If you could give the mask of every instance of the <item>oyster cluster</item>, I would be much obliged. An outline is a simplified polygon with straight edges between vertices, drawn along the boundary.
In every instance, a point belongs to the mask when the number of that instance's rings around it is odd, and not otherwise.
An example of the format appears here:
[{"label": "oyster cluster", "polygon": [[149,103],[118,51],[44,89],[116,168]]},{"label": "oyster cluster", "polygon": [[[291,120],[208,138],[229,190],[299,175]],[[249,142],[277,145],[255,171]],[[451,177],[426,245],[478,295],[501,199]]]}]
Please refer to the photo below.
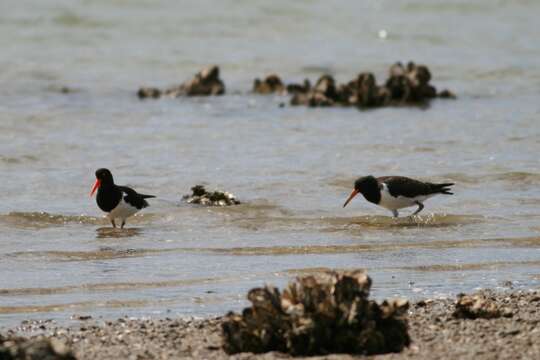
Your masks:
[{"label": "oyster cluster", "polygon": [[281,293],[277,288],[270,286],[250,290],[247,297],[253,306],[244,309],[242,314],[231,312],[227,314],[222,325],[223,339],[223,349],[230,354],[245,352],[261,353],[272,351],[278,351],[295,355],[314,355],[335,353],[376,354],[400,351],[410,344],[406,314],[409,304],[406,300],[384,301],[380,304],[368,299],[372,281],[364,271],[357,271],[336,272],[332,271],[316,275],[301,277],[292,282]]},{"label": "oyster cluster", "polygon": [[7,360],[17,360],[21,359],[30,360],[46,359],[51,360],[74,360],[76,359],[71,350],[64,343],[58,340],[42,337],[29,339],[22,337],[5,337],[0,334],[0,359]]},{"label": "oyster cluster", "polygon": [[242,202],[238,201],[232,193],[226,192],[216,191],[208,192],[203,185],[197,185],[191,188],[192,194],[183,196],[183,200],[189,203],[202,205],[209,206],[224,206],[237,205]]},{"label": "oyster cluster", "polygon": [[[292,95],[290,105],[303,105],[312,107],[335,106],[354,106],[360,108],[370,108],[401,105],[423,105],[433,98],[455,98],[456,96],[449,90],[438,91],[430,82],[431,78],[431,73],[427,66],[409,62],[406,66],[399,62],[390,67],[388,79],[382,84],[377,84],[374,74],[370,72],[359,73],[355,78],[344,84],[338,84],[331,75],[322,75],[313,86],[308,78],[302,83],[285,84],[277,74],[271,74],[263,79],[255,78],[252,91],[259,94],[271,94]],[[163,90],[153,87],[141,87],[136,94],[142,99],[166,96],[176,97],[187,96],[203,96],[222,95],[226,92],[224,83],[220,78],[220,71],[218,66],[210,66],[197,73],[192,80],[187,81],[177,86]]]},{"label": "oyster cluster", "polygon": [[195,75],[193,79],[185,82],[177,86],[168,89],[162,90],[158,88],[150,87],[141,87],[137,93],[138,97],[142,99],[147,98],[158,98],[162,96],[180,97],[183,96],[200,96],[223,95],[225,92],[225,87],[224,82],[219,78],[220,71],[218,66],[212,66],[204,69]]},{"label": "oyster cluster", "polygon": [[434,97],[447,98],[455,98],[454,94],[448,90],[444,90],[438,93],[435,87],[430,84],[431,73],[427,66],[410,62],[405,66],[398,62],[390,67],[389,76],[384,84],[378,86],[374,73],[366,72],[358,74],[356,78],[344,84],[337,84],[334,78],[329,75],[324,75],[319,78],[313,87],[307,79],[301,84],[290,84],[285,86],[279,76],[274,74],[263,80],[255,79],[253,89],[255,93],[265,94],[270,93],[288,93],[293,95],[290,101],[291,105],[304,105],[313,107],[332,106],[355,106],[361,108],[369,108],[398,105],[413,104],[423,104]]},{"label": "oyster cluster", "polygon": [[496,303],[496,302],[490,299],[483,294],[475,294],[471,295],[459,294],[456,301],[453,316],[457,318],[472,319],[482,318],[487,319],[498,318],[502,316],[507,317],[511,317],[513,314],[509,308],[500,308]]},{"label": "oyster cluster", "polygon": [[281,79],[277,74],[272,74],[262,79],[257,78],[254,80],[252,92],[259,94],[268,94],[275,93],[283,95],[289,94],[306,93],[311,89],[311,84],[309,79],[305,79],[303,84],[297,84],[293,83],[291,84],[285,85]]}]

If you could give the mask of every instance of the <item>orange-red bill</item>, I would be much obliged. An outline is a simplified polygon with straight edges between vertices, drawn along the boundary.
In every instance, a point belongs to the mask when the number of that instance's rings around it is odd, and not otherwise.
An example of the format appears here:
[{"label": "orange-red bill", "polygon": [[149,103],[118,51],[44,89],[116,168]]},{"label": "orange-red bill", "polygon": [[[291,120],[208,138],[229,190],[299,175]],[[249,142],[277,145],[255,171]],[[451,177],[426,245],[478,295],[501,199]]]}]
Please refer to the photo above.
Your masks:
[{"label": "orange-red bill", "polygon": [[94,192],[99,188],[101,184],[101,180],[97,179],[96,180],[96,181],[93,186],[91,191],[90,196],[93,196]]},{"label": "orange-red bill", "polygon": [[359,192],[359,191],[355,189],[356,190],[353,190],[348,198],[345,202],[343,206],[344,208]]}]

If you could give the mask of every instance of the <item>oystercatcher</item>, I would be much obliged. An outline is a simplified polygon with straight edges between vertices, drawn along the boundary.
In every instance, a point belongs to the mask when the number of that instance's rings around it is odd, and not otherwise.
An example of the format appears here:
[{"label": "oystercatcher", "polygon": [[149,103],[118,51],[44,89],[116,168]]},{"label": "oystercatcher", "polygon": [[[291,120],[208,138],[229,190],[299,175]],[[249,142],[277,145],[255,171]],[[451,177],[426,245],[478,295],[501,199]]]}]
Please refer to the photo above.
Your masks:
[{"label": "oystercatcher", "polygon": [[145,199],[150,198],[154,198],[156,196],[140,194],[128,187],[114,184],[113,176],[108,169],[102,168],[95,171],[96,180],[90,194],[91,197],[98,188],[96,200],[97,204],[101,210],[108,213],[107,216],[115,229],[116,227],[115,219],[121,219],[121,223],[120,228],[123,229],[126,219],[136,213],[143,208],[150,206]]},{"label": "oystercatcher", "polygon": [[418,208],[411,216],[418,214],[424,207],[423,202],[429,198],[439,194],[453,195],[450,188],[454,183],[437,183],[424,182],[401,176],[386,176],[376,178],[372,175],[358,178],[355,182],[354,189],[346,201],[343,206],[344,207],[360,192],[366,200],[392,211],[394,217],[399,217],[398,209],[414,206],[418,206]]}]

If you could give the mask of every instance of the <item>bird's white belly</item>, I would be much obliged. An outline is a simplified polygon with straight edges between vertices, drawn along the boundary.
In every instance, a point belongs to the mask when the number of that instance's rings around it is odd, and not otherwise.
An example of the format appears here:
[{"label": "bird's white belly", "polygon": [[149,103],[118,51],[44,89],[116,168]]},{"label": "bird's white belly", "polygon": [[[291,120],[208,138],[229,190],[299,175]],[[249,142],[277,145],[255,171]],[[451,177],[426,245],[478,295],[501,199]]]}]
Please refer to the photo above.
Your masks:
[{"label": "bird's white belly", "polygon": [[387,209],[391,210],[395,210],[408,207],[415,206],[417,201],[422,203],[422,202],[434,195],[419,196],[412,198],[401,196],[395,197],[391,195],[385,185],[381,191],[381,199],[379,205]]},{"label": "bird's white belly", "polygon": [[135,207],[125,202],[123,198],[122,198],[118,205],[107,215],[109,219],[113,220],[119,218],[124,220],[138,212],[139,210]]}]

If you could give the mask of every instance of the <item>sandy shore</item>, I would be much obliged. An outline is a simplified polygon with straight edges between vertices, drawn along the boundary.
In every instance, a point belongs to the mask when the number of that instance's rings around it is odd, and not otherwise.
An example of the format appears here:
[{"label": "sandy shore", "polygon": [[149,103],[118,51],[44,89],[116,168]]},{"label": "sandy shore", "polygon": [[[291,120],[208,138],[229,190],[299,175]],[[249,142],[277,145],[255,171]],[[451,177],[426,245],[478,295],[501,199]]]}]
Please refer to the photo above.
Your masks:
[{"label": "sandy shore", "polygon": [[[413,342],[410,347],[401,353],[375,356],[376,358],[387,359],[540,359],[540,291],[511,291],[502,293],[482,292],[500,307],[506,309],[506,315],[493,319],[457,319],[452,316],[455,307],[454,300],[427,300],[412,304],[409,314],[409,331]],[[57,326],[53,323],[28,321],[17,328],[2,332],[3,337],[18,335],[31,338],[42,336],[59,340],[71,348],[77,359],[175,359],[179,358],[210,359],[265,359],[289,357],[285,354],[271,353],[256,355],[247,353],[229,356],[221,349],[220,318],[198,320],[168,319],[142,320],[120,319],[104,323],[89,319],[80,321],[80,325],[66,328]],[[354,357],[347,355],[332,355],[318,358],[345,359]]]}]

